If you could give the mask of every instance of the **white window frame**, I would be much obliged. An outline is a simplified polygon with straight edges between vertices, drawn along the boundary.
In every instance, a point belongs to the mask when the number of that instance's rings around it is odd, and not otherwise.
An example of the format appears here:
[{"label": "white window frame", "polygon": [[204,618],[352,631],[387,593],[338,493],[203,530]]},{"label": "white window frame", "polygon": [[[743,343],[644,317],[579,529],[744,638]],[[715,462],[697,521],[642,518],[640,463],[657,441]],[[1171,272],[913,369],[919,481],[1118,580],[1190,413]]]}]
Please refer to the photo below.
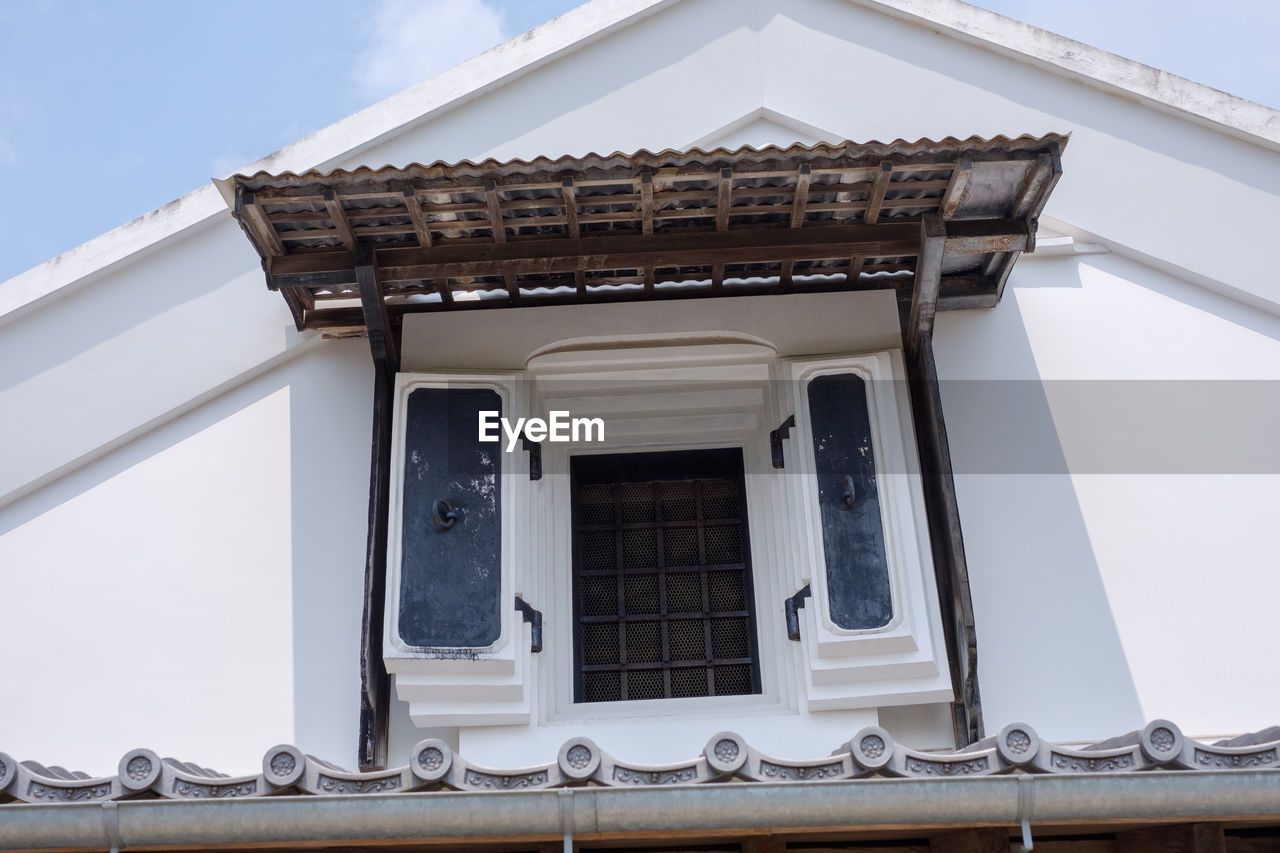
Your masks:
[{"label": "white window frame", "polygon": [[[901,351],[896,350],[806,358],[780,358],[763,342],[685,339],[654,340],[558,344],[531,358],[525,372],[401,374],[397,379],[388,557],[388,596],[384,657],[417,726],[528,724],[563,725],[638,718],[775,715],[949,701],[953,699]],[[761,694],[741,696],[672,698],[587,703],[574,701],[573,587],[569,459],[577,454],[649,452],[720,447],[742,448]],[[530,483],[524,450],[502,453],[502,595],[505,602],[519,595],[543,613],[543,653],[531,656],[514,607],[504,611],[500,641],[464,660],[455,650],[412,649],[397,641],[403,454],[403,407],[409,391],[418,387],[486,387],[499,391],[507,417],[548,416],[549,410],[569,410],[573,417],[605,416],[605,444],[542,443],[543,479]],[[831,623],[806,386],[817,375],[857,372],[866,382],[894,616],[883,628],[850,631]],[[808,582],[814,594],[801,611],[801,643],[787,641],[782,603]],[[769,433],[793,413],[797,422],[784,443],[785,469],[771,468]],[[630,381],[642,382],[653,404],[637,414],[630,393],[609,388]],[[730,389],[722,393],[688,393],[691,379]],[[596,384],[590,392],[562,379]]]},{"label": "white window frame", "polygon": [[[780,360],[777,368],[784,392],[779,395],[796,420],[785,470],[799,475],[786,478],[791,503],[796,508],[794,529],[801,540],[808,572],[802,579],[813,592],[802,612],[801,642],[805,651],[808,707],[812,710],[870,707],[949,701],[953,698],[913,427],[903,358],[900,349],[868,353]],[[893,613],[888,625],[870,629],[844,629],[831,620],[807,384],[819,376],[858,374],[865,383]]]},{"label": "white window frame", "polygon": [[488,389],[498,393],[505,418],[528,409],[522,373],[437,373],[399,373],[395,381],[387,555],[387,578],[383,654],[385,666],[394,679],[397,696],[410,705],[410,714],[418,726],[522,723],[530,720],[530,702],[527,688],[528,643],[514,606],[522,563],[518,554],[527,535],[526,526],[517,522],[517,514],[530,503],[527,462],[523,451],[505,452],[505,437],[493,446],[502,485],[500,503],[500,635],[492,645],[478,648],[412,646],[401,639],[399,627],[404,485],[405,421],[409,395],[419,388]]},{"label": "white window frame", "polygon": [[[798,706],[798,692],[780,604],[790,580],[764,568],[778,564],[767,518],[773,503],[768,478],[751,472],[768,469],[768,434],[776,402],[772,398],[772,363],[777,359],[771,347],[753,343],[672,345],[556,353],[557,358],[530,361],[540,416],[572,399],[582,402],[579,385],[562,394],[555,389],[555,380],[644,383],[644,393],[671,400],[670,408],[636,420],[640,426],[620,441],[610,441],[610,423],[618,428],[620,418],[606,418],[606,444],[543,444],[543,470],[547,499],[536,502],[534,524],[541,543],[534,551],[541,563],[537,572],[537,599],[544,603],[545,657],[540,663],[540,721],[554,725],[642,718],[713,718],[730,711],[736,716],[792,714]],[[570,458],[577,455],[642,453],[717,448],[742,449],[757,650],[761,694],[668,698],[611,702],[575,702],[573,694],[577,663],[574,648]],[[699,393],[696,400],[688,400],[690,382],[727,386],[728,394]],[[692,420],[705,426],[699,440],[691,441],[687,424]],[[595,416],[596,411],[575,409],[573,415]],[[664,427],[664,419],[686,426]],[[601,393],[607,407],[610,394]],[[757,390],[755,402],[746,400]]]}]

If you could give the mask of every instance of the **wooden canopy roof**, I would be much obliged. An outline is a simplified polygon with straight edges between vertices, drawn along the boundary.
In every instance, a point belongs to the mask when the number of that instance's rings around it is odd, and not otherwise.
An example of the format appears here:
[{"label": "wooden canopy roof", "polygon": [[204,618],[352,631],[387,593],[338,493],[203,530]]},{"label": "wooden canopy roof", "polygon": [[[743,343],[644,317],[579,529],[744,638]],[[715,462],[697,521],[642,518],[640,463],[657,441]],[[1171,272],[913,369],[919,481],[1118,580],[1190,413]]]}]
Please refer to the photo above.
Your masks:
[{"label": "wooden canopy roof", "polygon": [[910,289],[926,213],[939,216],[946,230],[939,309],[995,305],[1017,253],[1034,249],[1035,223],[1061,171],[1059,158],[1066,136],[931,141],[678,151],[456,164],[241,176],[218,183],[263,261],[268,286],[283,293],[299,328],[361,329],[370,297],[391,324],[411,312],[604,301],[841,290]]}]

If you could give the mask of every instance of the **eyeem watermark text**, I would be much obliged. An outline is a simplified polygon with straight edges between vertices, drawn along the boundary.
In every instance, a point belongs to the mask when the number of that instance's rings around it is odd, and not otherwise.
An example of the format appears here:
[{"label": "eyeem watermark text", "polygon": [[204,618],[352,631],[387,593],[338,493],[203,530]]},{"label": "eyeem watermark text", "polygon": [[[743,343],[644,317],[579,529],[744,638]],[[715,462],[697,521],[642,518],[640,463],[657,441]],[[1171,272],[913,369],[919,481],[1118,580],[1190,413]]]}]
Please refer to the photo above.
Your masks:
[{"label": "eyeem watermark text", "polygon": [[483,410],[478,412],[478,441],[483,442],[499,442],[503,433],[507,439],[506,452],[513,452],[522,434],[535,443],[547,440],[554,442],[604,442],[604,422],[602,418],[575,418],[566,410],[549,410],[547,421],[540,418],[518,418],[514,425],[497,411]]}]

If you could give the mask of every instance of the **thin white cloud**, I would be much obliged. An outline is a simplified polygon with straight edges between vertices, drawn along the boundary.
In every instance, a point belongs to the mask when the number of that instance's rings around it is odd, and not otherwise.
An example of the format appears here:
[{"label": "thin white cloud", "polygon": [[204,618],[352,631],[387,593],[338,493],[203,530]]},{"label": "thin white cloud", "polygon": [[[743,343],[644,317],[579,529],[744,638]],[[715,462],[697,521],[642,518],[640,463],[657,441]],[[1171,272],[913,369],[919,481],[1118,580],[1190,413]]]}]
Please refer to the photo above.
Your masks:
[{"label": "thin white cloud", "polygon": [[357,58],[355,81],[363,95],[376,99],[381,98],[414,84],[504,41],[503,14],[484,0],[380,0],[373,17],[368,47]]}]

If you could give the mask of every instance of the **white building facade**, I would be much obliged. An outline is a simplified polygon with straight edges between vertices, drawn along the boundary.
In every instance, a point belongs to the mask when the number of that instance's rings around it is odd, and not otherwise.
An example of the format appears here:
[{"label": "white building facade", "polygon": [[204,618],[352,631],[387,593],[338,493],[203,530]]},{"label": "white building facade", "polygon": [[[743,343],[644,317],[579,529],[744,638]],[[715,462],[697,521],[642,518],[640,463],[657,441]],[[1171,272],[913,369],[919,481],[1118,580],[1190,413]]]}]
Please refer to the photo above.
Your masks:
[{"label": "white building facade", "polygon": [[[950,0],[599,0],[332,126],[244,170],[245,175],[599,154],[802,146],[853,141],[1070,137],[1032,242],[989,305],[938,310],[932,338],[976,633],[980,713],[987,735],[1024,720],[1047,742],[1088,745],[1168,718],[1190,739],[1229,738],[1280,723],[1275,661],[1280,454],[1271,435],[1280,419],[1280,291],[1268,257],[1280,207],[1280,113]],[[399,337],[388,522],[384,660],[394,679],[386,756],[393,767],[431,737],[477,766],[521,767],[556,761],[566,740],[584,736],[617,760],[662,765],[697,756],[716,732],[734,731],[760,753],[798,760],[826,755],[869,726],[919,751],[956,749],[953,667],[934,563],[898,305],[892,289],[804,291],[794,293],[405,313]],[[136,746],[236,773],[255,773],[274,743],[347,766],[359,763],[362,621],[370,523],[370,448],[375,372],[366,336],[339,328],[299,330],[287,302],[265,285],[262,262],[216,187],[208,186],[0,286],[0,599],[9,603],[0,745],[8,754],[109,776]],[[577,457],[742,448],[740,481],[747,539],[750,685],[732,695],[585,701],[579,587],[574,586],[579,497],[602,483]],[[563,410],[604,421],[604,444],[542,442],[540,480],[527,478],[527,447],[502,455],[501,602],[518,596],[541,613],[542,651],[530,652],[531,626],[504,604],[495,639],[476,655],[421,654],[400,632],[401,605],[410,392],[439,387],[489,389],[513,417]],[[866,380],[888,583],[884,617],[842,628],[827,577],[813,380],[849,374]],[[786,599],[808,584],[797,641],[788,637]],[[791,414],[783,470],[772,466],[770,435]]]}]

